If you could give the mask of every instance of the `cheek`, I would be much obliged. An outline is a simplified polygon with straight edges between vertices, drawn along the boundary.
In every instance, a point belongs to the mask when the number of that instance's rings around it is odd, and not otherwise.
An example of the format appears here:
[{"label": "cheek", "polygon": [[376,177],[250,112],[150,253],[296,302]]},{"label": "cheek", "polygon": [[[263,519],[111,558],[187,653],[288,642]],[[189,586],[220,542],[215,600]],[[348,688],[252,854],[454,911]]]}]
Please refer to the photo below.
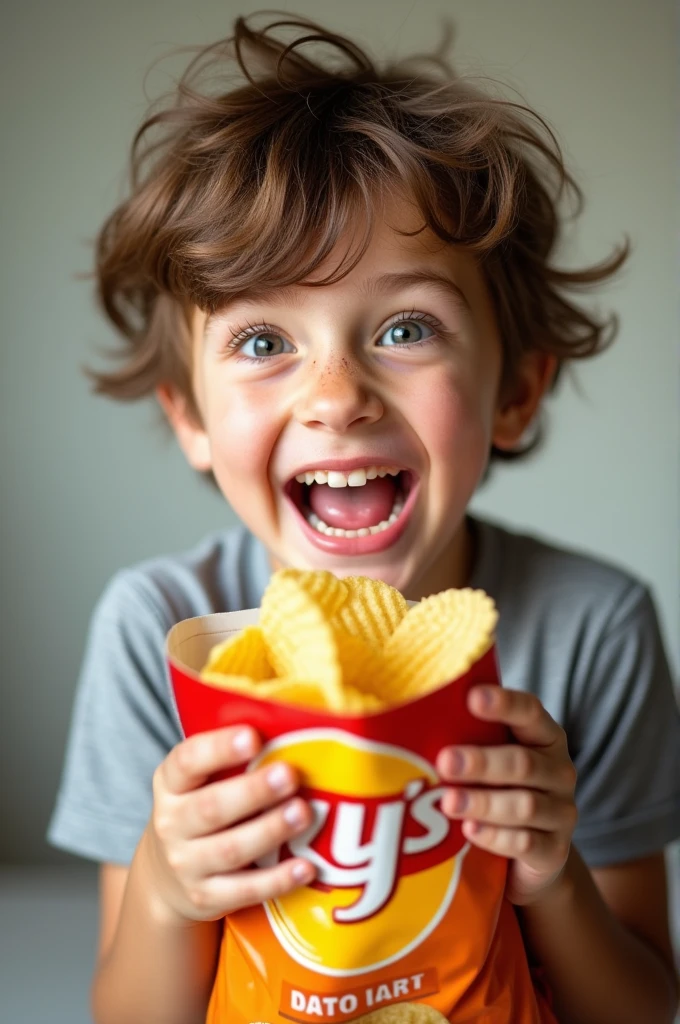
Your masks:
[{"label": "cheek", "polygon": [[422,390],[417,403],[417,430],[432,455],[454,456],[457,464],[468,458],[476,462],[487,455],[490,446],[493,422],[493,391],[486,386],[486,382],[478,379],[472,374],[463,374],[451,368],[430,379]]},{"label": "cheek", "polygon": [[278,435],[278,428],[271,401],[260,395],[249,395],[241,389],[234,389],[226,392],[213,402],[207,411],[206,422],[210,440],[214,472],[220,482],[248,478],[249,484],[256,483],[260,474],[266,475],[273,448]]}]

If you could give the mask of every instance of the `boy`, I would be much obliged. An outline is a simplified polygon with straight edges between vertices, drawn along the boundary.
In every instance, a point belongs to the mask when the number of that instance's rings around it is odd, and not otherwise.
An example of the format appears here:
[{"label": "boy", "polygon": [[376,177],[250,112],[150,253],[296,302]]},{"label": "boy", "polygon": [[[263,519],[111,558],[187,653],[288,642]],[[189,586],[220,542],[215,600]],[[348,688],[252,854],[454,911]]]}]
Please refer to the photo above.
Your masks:
[{"label": "boy", "polygon": [[[517,909],[529,955],[548,976],[560,1020],[609,1024],[669,1022],[677,1000],[667,921],[663,847],[680,833],[680,726],[653,608],[645,588],[621,571],[465,516],[469,501],[492,458],[516,456],[564,362],[597,353],[613,332],[570,301],[569,288],[602,281],[623,263],[625,250],[599,267],[563,273],[550,265],[559,227],[551,183],[578,194],[549,131],[529,111],[478,94],[449,74],[404,64],[379,72],[357,46],[307,22],[290,23],[301,36],[287,49],[272,25],[259,32],[239,18],[233,38],[206,51],[183,77],[175,105],[151,117],[135,138],[131,196],[107,220],[98,242],[97,281],[103,308],[127,341],[127,361],[117,372],[97,374],[98,389],[121,399],[155,393],[192,467],[213,477],[245,528],[210,537],[186,555],[155,560],[116,576],[95,611],[77,701],[64,780],[50,833],[53,842],[101,861],[101,936],[92,1000],[96,1022],[186,1023],[205,1019],[214,980],[223,915],[309,883],[314,867],[300,858],[255,871],[251,863],[309,825],[310,813],[287,766],[209,783],[216,770],[250,761],[260,741],[248,728],[182,739],[164,665],[163,638],[173,623],[191,616],[257,606],[272,567],[289,565],[383,578],[413,600],[452,586],[478,585],[494,596],[500,611],[498,642],[504,691],[471,693],[471,712],[509,725],[516,744],[492,750],[445,749],[437,766],[449,788],[442,805],[471,842],[511,859],[507,896]],[[200,92],[200,75],[234,54],[248,81],[237,89]],[[301,42],[311,35],[335,48],[344,66],[313,60]]]}]

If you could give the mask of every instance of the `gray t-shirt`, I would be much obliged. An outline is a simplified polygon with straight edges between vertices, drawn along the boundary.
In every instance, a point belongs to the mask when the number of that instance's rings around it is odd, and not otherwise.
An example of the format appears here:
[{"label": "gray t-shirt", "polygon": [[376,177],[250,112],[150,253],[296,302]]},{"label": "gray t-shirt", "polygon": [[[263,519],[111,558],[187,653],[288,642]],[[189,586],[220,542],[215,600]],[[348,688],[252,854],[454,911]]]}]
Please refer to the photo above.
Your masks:
[{"label": "gray t-shirt", "polygon": [[[500,615],[496,638],[504,686],[534,692],[567,733],[570,753],[578,772],[577,795],[579,819],[574,842],[592,867],[610,865],[657,852],[680,835],[680,720],[652,601],[645,587],[626,573],[595,560],[474,519],[478,551],[470,585],[486,590],[496,601]],[[188,553],[151,560],[114,576],[94,612],[77,692],[62,782],[47,838],[55,845],[101,862],[129,863],[152,810],[152,773],[182,736],[164,658],[164,641],[169,628],[186,617],[258,607],[270,574],[266,550],[243,528],[211,535]]]}]

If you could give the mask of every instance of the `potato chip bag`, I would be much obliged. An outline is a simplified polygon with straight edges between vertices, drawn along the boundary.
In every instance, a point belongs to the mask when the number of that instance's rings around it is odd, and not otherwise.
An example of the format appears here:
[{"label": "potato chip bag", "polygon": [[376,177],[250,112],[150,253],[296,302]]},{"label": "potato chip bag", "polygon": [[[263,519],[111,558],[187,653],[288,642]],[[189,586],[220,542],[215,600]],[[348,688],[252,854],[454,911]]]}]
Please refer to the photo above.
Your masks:
[{"label": "potato chip bag", "polygon": [[349,1020],[362,1024],[556,1024],[545,995],[534,986],[515,912],[504,898],[507,861],[468,844],[459,825],[444,815],[439,804],[444,790],[434,767],[440,748],[455,743],[490,745],[509,742],[505,727],[475,719],[467,710],[466,697],[472,685],[499,683],[494,641],[496,614],[492,601],[481,591],[449,590],[410,607],[396,590],[374,580],[287,569],[273,575],[259,610],[211,615],[178,623],[168,635],[168,659],[180,718],[186,735],[227,725],[250,724],[261,734],[264,746],[247,770],[282,759],[297,767],[314,816],[312,826],[268,859],[267,864],[292,855],[308,858],[318,869],[315,882],[288,895],[229,915],[225,920],[220,956],[206,1024],[335,1024]]}]

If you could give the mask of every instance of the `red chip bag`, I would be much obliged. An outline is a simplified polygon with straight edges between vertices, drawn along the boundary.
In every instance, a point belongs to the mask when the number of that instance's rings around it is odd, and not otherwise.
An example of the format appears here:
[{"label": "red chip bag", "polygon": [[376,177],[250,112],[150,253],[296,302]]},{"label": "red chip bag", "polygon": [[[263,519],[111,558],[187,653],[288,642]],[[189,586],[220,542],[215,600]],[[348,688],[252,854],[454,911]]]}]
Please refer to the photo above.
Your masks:
[{"label": "red chip bag", "polygon": [[227,916],[207,1024],[283,1023],[326,1024],[367,1019],[363,1024],[405,1024],[446,1020],[460,1024],[555,1024],[544,995],[535,991],[514,909],[504,898],[507,861],[468,844],[458,823],[447,818],[439,808],[443,789],[434,767],[439,750],[450,744],[496,745],[509,741],[505,727],[475,719],[467,710],[466,696],[473,684],[499,684],[495,651],[492,646],[460,677],[408,702],[369,713],[349,714],[262,699],[245,692],[206,684],[199,676],[213,645],[259,621],[257,611],[212,615],[179,623],[168,635],[168,659],[180,718],[186,735],[230,725],[251,725],[263,737],[263,749],[247,770],[281,759],[295,766],[302,780],[301,795],[310,802],[315,816],[311,828],[268,859],[267,864],[292,855],[308,858],[317,868],[317,880],[293,893]]}]

